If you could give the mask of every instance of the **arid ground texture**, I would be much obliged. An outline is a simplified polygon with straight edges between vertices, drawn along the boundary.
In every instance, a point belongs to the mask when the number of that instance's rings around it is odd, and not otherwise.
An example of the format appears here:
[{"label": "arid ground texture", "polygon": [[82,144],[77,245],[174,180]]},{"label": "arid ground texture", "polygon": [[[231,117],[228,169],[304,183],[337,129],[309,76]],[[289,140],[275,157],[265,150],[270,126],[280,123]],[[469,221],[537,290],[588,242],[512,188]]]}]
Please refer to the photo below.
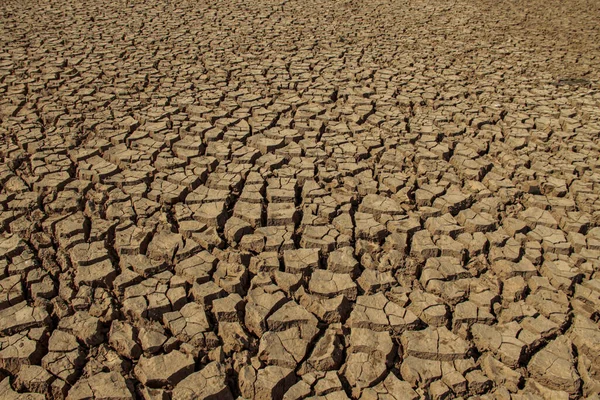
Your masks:
[{"label": "arid ground texture", "polygon": [[325,400],[482,399],[600,399],[600,2],[589,0],[466,0],[444,1],[414,0],[177,0],[0,0],[0,400],[146,400],[321,399]]}]

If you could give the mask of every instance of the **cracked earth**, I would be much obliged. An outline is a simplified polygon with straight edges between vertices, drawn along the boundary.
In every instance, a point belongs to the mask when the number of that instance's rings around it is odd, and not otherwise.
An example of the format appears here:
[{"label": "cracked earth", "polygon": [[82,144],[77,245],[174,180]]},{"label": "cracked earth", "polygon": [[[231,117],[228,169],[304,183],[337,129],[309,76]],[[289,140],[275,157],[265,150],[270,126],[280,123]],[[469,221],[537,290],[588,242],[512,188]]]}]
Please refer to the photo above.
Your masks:
[{"label": "cracked earth", "polygon": [[600,391],[600,26],[600,3],[586,0],[477,1],[431,2],[423,0],[319,1],[279,0],[249,1],[3,0],[0,9],[0,398],[14,400],[364,399],[377,400],[469,398],[502,399],[597,399]]}]

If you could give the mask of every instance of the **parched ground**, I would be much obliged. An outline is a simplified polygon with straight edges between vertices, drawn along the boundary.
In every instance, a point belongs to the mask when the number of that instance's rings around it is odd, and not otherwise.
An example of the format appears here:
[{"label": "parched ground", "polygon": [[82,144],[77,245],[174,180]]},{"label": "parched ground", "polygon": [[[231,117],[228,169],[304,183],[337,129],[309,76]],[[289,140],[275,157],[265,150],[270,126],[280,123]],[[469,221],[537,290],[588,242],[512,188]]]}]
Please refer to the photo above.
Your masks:
[{"label": "parched ground", "polygon": [[537,0],[211,1],[112,1],[1,0],[0,11],[0,399],[126,400],[337,399],[392,400],[425,398],[550,399],[596,398],[600,390],[600,1]]}]

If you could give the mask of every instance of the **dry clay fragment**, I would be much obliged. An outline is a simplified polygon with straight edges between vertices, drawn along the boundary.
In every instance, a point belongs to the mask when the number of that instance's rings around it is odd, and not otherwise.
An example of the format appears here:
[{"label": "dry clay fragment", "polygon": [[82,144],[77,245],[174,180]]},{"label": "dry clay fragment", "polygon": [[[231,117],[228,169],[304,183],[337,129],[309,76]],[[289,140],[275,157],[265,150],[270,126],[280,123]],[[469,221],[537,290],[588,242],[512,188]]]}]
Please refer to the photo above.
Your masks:
[{"label": "dry clay fragment", "polygon": [[260,360],[269,365],[276,365],[281,367],[294,369],[299,364],[306,354],[309,345],[318,333],[317,321],[316,317],[294,301],[289,301],[271,315],[267,320],[269,329],[261,338],[258,355]]},{"label": "dry clay fragment", "polygon": [[392,215],[399,215],[404,213],[404,211],[396,201],[390,198],[374,194],[369,194],[364,197],[358,209],[359,212],[371,214],[373,215],[375,219],[379,219],[382,214]]},{"label": "dry clay fragment", "polygon": [[86,354],[83,348],[79,345],[75,336],[69,333],[57,329],[52,334],[48,343],[48,353],[41,359],[41,365],[47,370],[61,379],[73,385],[77,379],[86,360]]},{"label": "dry clay fragment", "polygon": [[142,356],[134,370],[135,375],[139,380],[143,384],[150,387],[165,387],[168,385],[175,385],[184,379],[193,372],[195,363],[192,356],[181,353],[180,351],[174,350],[167,354],[150,357]]},{"label": "dry clay fragment", "polygon": [[406,356],[413,356],[424,359],[443,361],[451,361],[468,358],[471,351],[471,345],[444,327],[434,328],[430,327],[421,331],[408,331],[403,333],[401,339],[402,346]]},{"label": "dry clay fragment", "polygon": [[46,326],[50,322],[50,318],[47,312],[41,307],[32,307],[26,304],[28,303],[24,301],[13,306],[0,311],[0,334],[5,335],[15,333],[26,329]]},{"label": "dry clay fragment", "polygon": [[43,354],[43,345],[42,340],[46,334],[45,328],[35,328],[27,331],[22,331],[11,336],[4,337],[0,337],[0,368],[12,374],[16,374],[25,367],[39,363]]},{"label": "dry clay fragment", "polygon": [[172,400],[190,400],[194,399],[217,400],[233,400],[233,396],[229,388],[226,383],[226,375],[223,366],[217,362],[211,362],[199,371],[191,374],[176,385],[172,393]]},{"label": "dry clay fragment", "polygon": [[26,366],[22,366],[14,382],[13,386],[20,392],[31,392],[43,394],[49,399],[51,396],[51,385],[56,378],[42,367],[37,365],[28,365]]},{"label": "dry clay fragment", "polygon": [[386,378],[374,387],[365,389],[361,394],[360,400],[417,400],[419,397],[408,382],[400,380],[394,373],[390,372]]},{"label": "dry clay fragment", "polygon": [[163,321],[175,337],[182,341],[190,343],[194,346],[203,348],[206,344],[205,333],[210,330],[210,324],[208,321],[207,316],[202,305],[193,302],[185,305],[178,311],[171,312],[163,314]]},{"label": "dry clay fragment", "polygon": [[487,353],[480,358],[482,368],[485,374],[489,377],[499,386],[504,387],[515,394],[519,389],[519,385],[522,379],[521,374],[514,370],[513,370],[494,358],[490,353]]},{"label": "dry clay fragment", "polygon": [[276,285],[267,285],[267,286],[255,288],[249,291],[247,298],[247,303],[245,309],[245,324],[249,331],[260,337],[263,333],[267,331],[267,318],[285,303],[289,300],[281,290]]},{"label": "dry clay fragment", "polygon": [[270,365],[256,371],[252,366],[246,366],[241,369],[238,377],[239,387],[242,396],[247,399],[264,400],[281,400],[287,391],[296,381],[296,376],[293,369]]},{"label": "dry clay fragment", "polygon": [[396,334],[400,334],[405,330],[415,328],[419,322],[418,318],[410,311],[393,302],[388,300],[382,292],[368,296],[358,296],[356,304],[348,320],[348,325],[353,328],[366,328],[375,331],[381,331],[388,330]]},{"label": "dry clay fragment", "polygon": [[323,336],[317,341],[311,354],[306,363],[306,369],[320,371],[329,371],[338,369],[342,361],[343,353],[343,344],[340,335],[336,334],[333,330],[327,330]]},{"label": "dry clay fragment", "polygon": [[10,383],[10,377],[5,377],[0,383],[0,398],[7,400],[45,400],[46,398],[44,394],[32,393],[19,393],[13,390]]},{"label": "dry clay fragment", "polygon": [[302,360],[305,356],[310,342],[314,337],[315,334],[307,336],[303,336],[302,330],[297,327],[293,327],[281,332],[273,332],[269,331],[262,335],[258,352],[258,356],[260,360],[269,365],[275,365],[287,368],[294,369]]},{"label": "dry clay fragment", "polygon": [[328,271],[317,269],[312,272],[309,284],[309,291],[313,294],[323,298],[332,298],[342,294],[348,299],[353,301],[356,300],[357,292],[357,286],[348,274],[339,274]]},{"label": "dry clay fragment", "polygon": [[564,336],[560,336],[535,354],[531,359],[528,365],[528,370],[531,376],[548,388],[573,394],[577,394],[581,385],[581,380],[574,364],[574,359],[570,341]]},{"label": "dry clay fragment", "polygon": [[395,354],[395,346],[388,331],[376,332],[367,329],[357,328],[353,328],[351,332],[349,354],[343,369],[343,373],[349,384],[359,393],[362,388],[370,387],[384,376],[392,362]]},{"label": "dry clay fragment", "polygon": [[127,400],[134,399],[133,390],[130,383],[126,382],[125,378],[117,372],[102,372],[94,375],[88,378],[81,378],[68,392],[67,400],[85,400],[89,399],[102,400]]},{"label": "dry clay fragment", "polygon": [[109,345],[116,350],[119,355],[132,359],[137,359],[141,354],[141,348],[138,343],[135,342],[134,330],[133,326],[128,323],[115,320],[112,323],[109,334]]},{"label": "dry clay fragment", "polygon": [[71,316],[62,318],[57,327],[76,336],[79,340],[87,345],[95,346],[103,342],[104,338],[103,334],[101,333],[102,327],[99,319],[84,311],[79,311]]},{"label": "dry clay fragment", "polygon": [[18,275],[14,275],[1,280],[0,281],[0,310],[4,309],[11,306],[21,302],[25,299],[21,283],[21,277]]},{"label": "dry clay fragment", "polygon": [[596,360],[600,359],[600,330],[594,322],[583,316],[576,315],[573,322],[569,336],[571,339],[577,350],[578,354],[584,354],[591,360]]}]

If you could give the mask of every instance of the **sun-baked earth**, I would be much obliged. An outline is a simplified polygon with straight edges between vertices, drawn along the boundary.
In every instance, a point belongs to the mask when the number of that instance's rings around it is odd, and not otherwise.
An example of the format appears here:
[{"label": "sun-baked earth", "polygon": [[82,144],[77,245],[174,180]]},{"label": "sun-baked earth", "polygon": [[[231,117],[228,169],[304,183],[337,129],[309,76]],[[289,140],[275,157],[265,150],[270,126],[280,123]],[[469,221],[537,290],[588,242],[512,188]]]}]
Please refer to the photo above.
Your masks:
[{"label": "sun-baked earth", "polygon": [[11,400],[365,399],[378,400],[469,398],[502,399],[599,399],[600,385],[600,5],[599,1],[394,0],[111,1],[1,0],[0,11],[0,398]]}]

